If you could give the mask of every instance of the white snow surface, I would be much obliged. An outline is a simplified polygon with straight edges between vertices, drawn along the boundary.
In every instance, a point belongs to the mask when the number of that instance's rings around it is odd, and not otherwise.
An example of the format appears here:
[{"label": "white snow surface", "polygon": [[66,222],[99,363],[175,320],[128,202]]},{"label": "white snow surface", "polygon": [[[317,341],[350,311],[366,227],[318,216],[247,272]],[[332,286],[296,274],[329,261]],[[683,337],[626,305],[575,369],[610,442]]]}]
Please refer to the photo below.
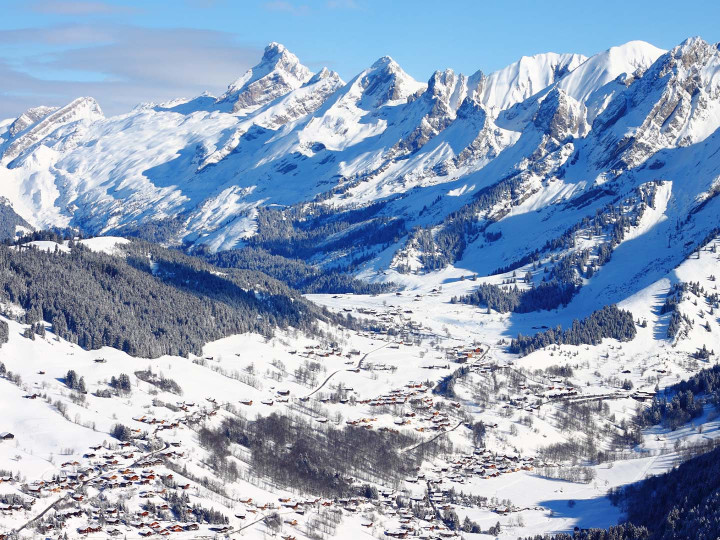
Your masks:
[{"label": "white snow surface", "polygon": [[[269,44],[259,64],[230,85],[227,93],[217,99],[209,95],[140,106],[128,114],[105,119],[92,98],[81,98],[59,109],[37,107],[6,123],[0,138],[0,195],[8,198],[16,211],[36,228],[80,225],[90,234],[107,234],[183,214],[184,222],[174,241],[205,242],[214,249],[234,248],[255,231],[253,208],[269,204],[290,205],[306,202],[337,186],[347,186],[324,200],[339,210],[378,202],[389,203],[385,214],[403,212],[409,227],[439,221],[470,200],[474,193],[513,171],[522,170],[548,148],[532,119],[541,103],[556,87],[565,94],[555,118],[569,116],[578,124],[563,133],[582,158],[567,168],[566,175],[583,176],[585,190],[594,178],[608,174],[597,154],[609,155],[628,131],[637,131],[645,146],[655,152],[704,141],[720,126],[720,109],[717,105],[717,49],[693,40],[667,53],[644,42],[631,42],[587,58],[581,55],[548,53],[529,56],[488,76],[479,71],[470,77],[447,70],[435,73],[427,84],[413,80],[391,57],[383,57],[347,83],[325,68],[314,74],[280,43]],[[680,82],[662,96],[664,66],[675,65],[679,82],[690,78],[690,63],[695,62],[701,87],[696,97],[679,95]],[[633,100],[633,109],[594,141],[595,119],[613,114],[625,98]],[[683,101],[659,131],[647,115],[677,94]],[[549,156],[541,159],[553,165],[537,174],[545,182],[560,163]],[[206,208],[215,208],[221,218],[206,219]],[[648,155],[636,155],[631,164],[642,164]],[[553,204],[554,196],[546,195],[542,204]],[[436,200],[429,214],[421,210]],[[400,206],[391,202],[402,196]]]},{"label": "white snow surface", "polygon": [[[109,347],[89,352],[53,336],[49,324],[46,337],[24,338],[25,325],[1,315],[10,327],[10,340],[0,348],[3,364],[21,379],[0,378],[0,430],[15,434],[14,440],[0,442],[1,467],[26,480],[0,483],[0,494],[20,493],[34,482],[69,473],[101,459],[88,454],[114,454],[120,462],[107,475],[126,467],[143,453],[135,449],[135,458],[125,460],[108,433],[115,421],[150,432],[149,420],[172,422],[187,415],[214,413],[201,424],[212,428],[237,410],[250,419],[275,412],[299,414],[321,426],[365,419],[374,429],[393,428],[431,438],[432,433],[417,432],[433,424],[419,416],[405,417],[412,409],[406,404],[384,409],[363,403],[424,380],[437,381],[458,367],[444,350],[479,348],[483,353],[470,360],[473,372],[456,384],[458,410],[492,426],[484,442],[492,453],[537,458],[540,448],[578,435],[559,429],[556,418],[562,403],[549,400],[531,412],[508,405],[506,394],[524,391],[505,387],[482,406],[474,392],[491,382],[490,367],[498,381],[508,385],[507,368],[530,374],[550,366],[569,365],[574,374],[562,383],[576,387],[580,398],[604,395],[616,422],[632,417],[638,403],[612,383],[620,376],[633,381],[634,389],[652,391],[656,384],[662,388],[718,361],[715,355],[707,362],[691,362],[689,356],[701,343],[720,351],[720,325],[711,319],[712,333],[702,328],[692,301],[704,306],[702,299],[686,297],[680,308],[695,319],[694,329],[673,345],[665,336],[668,315],[658,315],[658,307],[671,283],[695,281],[712,291],[720,239],[714,239],[702,250],[619,305],[647,324],[630,343],[605,340],[599,345],[547,347],[520,359],[508,354],[498,340],[538,325],[565,321],[560,313],[508,316],[448,301],[477,285],[460,269],[450,268],[430,276],[405,276],[405,292],[376,295],[310,295],[310,299],[334,309],[403,325],[410,322],[418,329],[415,343],[400,343],[398,338],[326,327],[343,354],[326,354],[325,344],[296,332],[279,332],[271,340],[253,334],[232,336],[206,345],[201,356],[136,359]],[[720,436],[720,423],[710,409],[700,420],[702,431],[689,425],[672,432],[656,427],[645,431],[644,441],[609,464],[591,466],[596,479],[581,483],[545,478],[537,466],[487,479],[471,474],[461,480],[442,468],[472,453],[471,435],[451,401],[428,393],[456,428],[441,435],[454,444],[453,456],[427,459],[418,473],[439,481],[438,490],[450,488],[503,501],[514,509],[502,516],[486,506],[451,505],[463,520],[466,515],[486,528],[500,521],[502,539],[615,524],[622,515],[606,498],[608,490],[664,472],[679,462],[678,448]],[[278,499],[314,500],[313,496],[244,478],[223,482],[227,499],[198,484],[193,478],[212,475],[206,450],[199,444],[196,430],[182,424],[154,435],[184,456],[178,461],[188,472],[162,464],[151,467],[156,475],[173,474],[179,485],[189,483],[190,501],[228,514],[231,527],[243,527],[247,538],[263,538],[269,531],[262,522],[252,524],[259,505],[278,504]],[[365,501],[354,510],[341,510],[330,538],[357,538],[399,528],[401,516]],[[5,529],[19,527],[60,496],[49,491],[40,495],[32,509],[1,514],[0,523]],[[157,483],[104,493],[110,502],[120,497],[130,509],[139,511],[143,492],[156,490],[156,505],[164,500]],[[161,391],[137,379],[133,372],[150,368],[176,381],[184,391],[182,397]],[[103,398],[93,394],[122,372],[131,375],[132,396]],[[288,516],[281,533],[305,539],[313,512],[302,514],[280,508]],[[426,484],[410,477],[398,486],[377,485],[379,491],[422,497]],[[81,401],[62,382],[69,368],[84,376],[89,392]],[[321,370],[315,383],[302,383],[292,374],[309,360],[318,362]],[[88,247],[112,253],[122,238],[101,237],[82,240]],[[66,532],[73,538],[85,537],[76,531],[96,521],[72,517]],[[354,400],[332,404],[324,398],[343,387]],[[200,532],[177,533],[181,539],[212,533],[208,524],[200,524]],[[304,410],[298,398],[309,394],[330,377]],[[83,509],[99,494],[96,487],[87,487]],[[137,536],[137,529],[121,524],[115,527],[130,538]],[[433,521],[413,520],[415,527],[431,527]],[[289,391],[289,402],[281,403],[279,391]],[[249,373],[255,373],[243,382],[234,373]],[[27,529],[19,536],[31,539],[36,532]],[[187,413],[161,404],[186,406]],[[90,535],[101,539],[111,527]],[[160,520],[162,528],[171,526],[175,520]],[[350,371],[363,357],[363,369]],[[66,418],[59,413],[57,402],[65,409]],[[550,380],[536,373],[532,380]]]}]

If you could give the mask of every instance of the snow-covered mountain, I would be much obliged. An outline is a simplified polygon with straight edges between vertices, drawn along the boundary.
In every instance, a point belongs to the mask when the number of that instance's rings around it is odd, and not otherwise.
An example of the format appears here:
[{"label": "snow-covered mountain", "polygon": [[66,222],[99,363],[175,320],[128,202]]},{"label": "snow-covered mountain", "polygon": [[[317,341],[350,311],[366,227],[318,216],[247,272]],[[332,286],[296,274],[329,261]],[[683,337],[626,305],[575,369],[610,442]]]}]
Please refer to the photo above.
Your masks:
[{"label": "snow-covered mountain", "polygon": [[311,76],[310,70],[301,64],[297,57],[288,51],[283,45],[276,43],[271,43],[266,48],[260,63],[248,71],[229,86],[227,92],[217,99],[217,104],[232,104],[232,112],[240,114],[247,114],[303,85]]},{"label": "snow-covered mountain", "polygon": [[[313,73],[280,44],[269,44],[259,64],[229,86],[226,94],[143,104],[127,114],[106,118],[93,98],[80,98],[61,108],[38,106],[0,124],[0,239],[24,235],[12,245],[0,245],[0,538],[63,535],[72,538],[171,535],[181,538],[241,534],[249,538],[462,537],[477,536],[510,539],[636,522],[648,506],[643,496],[626,505],[623,490],[720,445],[718,356],[720,327],[717,281],[720,219],[720,49],[694,37],[667,51],[634,41],[593,56],[546,53],[525,58],[493,74],[436,71],[425,85],[385,56],[346,83],[328,68]],[[672,493],[653,507],[652,535],[612,530],[617,538],[661,537],[656,531],[716,527],[718,482],[703,482],[704,502],[675,506],[688,492],[698,499],[687,465],[671,474],[686,477],[684,484],[654,476],[643,493]],[[35,231],[48,227],[75,227],[87,236],[79,240],[73,231]]]},{"label": "snow-covered mountain", "polygon": [[[525,57],[496,73],[465,75],[448,70],[435,72],[426,84],[413,80],[392,58],[384,57],[346,83],[327,68],[314,74],[281,44],[269,44],[259,64],[232,83],[220,98],[206,95],[159,104],[144,104],[127,114],[105,119],[95,100],[83,97],[59,109],[38,106],[0,124],[0,191],[20,217],[35,227],[72,226],[93,234],[116,232],[134,234],[152,228],[164,243],[203,244],[216,251],[251,244],[274,252],[365,272],[426,272],[452,265],[482,274],[552,254],[546,243],[555,245],[568,230],[579,230],[597,214],[618,216],[616,207],[643,192],[633,215],[642,231],[628,231],[611,249],[621,249],[628,236],[677,236],[674,252],[654,255],[641,264],[665,271],[687,254],[676,245],[690,246],[717,225],[715,196],[720,175],[720,53],[717,46],[693,37],[667,52],[637,40],[590,56],[551,53]],[[607,231],[589,236],[583,246],[594,258],[607,239]],[[603,273],[588,278],[580,268],[574,279],[590,291]],[[578,249],[565,248],[552,256],[568,256]],[[303,238],[303,254],[296,250],[297,238]]]}]

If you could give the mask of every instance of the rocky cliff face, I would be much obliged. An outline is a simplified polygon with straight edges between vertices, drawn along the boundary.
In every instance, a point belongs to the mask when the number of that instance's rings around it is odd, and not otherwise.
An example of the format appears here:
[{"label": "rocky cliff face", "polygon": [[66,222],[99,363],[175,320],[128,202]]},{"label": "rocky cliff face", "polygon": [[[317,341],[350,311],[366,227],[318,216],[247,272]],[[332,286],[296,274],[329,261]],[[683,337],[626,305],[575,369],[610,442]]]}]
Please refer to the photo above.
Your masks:
[{"label": "rocky cliff face", "polygon": [[218,103],[232,104],[232,111],[239,114],[247,114],[283,95],[298,88],[310,79],[311,75],[310,70],[301,64],[297,57],[288,51],[283,45],[276,43],[271,43],[266,48],[260,63],[229,86],[227,92],[218,99]]},{"label": "rocky cliff face", "polygon": [[[392,58],[384,57],[346,83],[326,68],[314,74],[280,44],[269,44],[259,64],[231,85],[222,97],[203,96],[174,104],[141,107],[124,116],[104,118],[96,102],[84,97],[60,109],[38,107],[9,122],[1,142],[0,195],[7,197],[18,214],[35,226],[74,225],[91,233],[140,230],[148,224],[172,223],[166,241],[208,244],[212,249],[228,249],[250,241],[277,249],[296,234],[304,238],[317,263],[349,265],[358,249],[367,268],[407,267],[422,271],[449,264],[483,268],[484,254],[509,265],[615,201],[617,205],[642,185],[662,182],[671,187],[664,220],[692,224],[714,202],[720,124],[720,60],[717,46],[695,37],[667,52],[637,41],[586,58],[572,53],[529,56],[495,73],[468,76],[445,70],[434,73],[426,84],[413,80]],[[332,241],[301,230],[310,219],[332,231]],[[602,240],[590,235],[586,245],[596,247]],[[711,219],[693,225],[705,231]]]},{"label": "rocky cliff face", "polygon": [[35,145],[47,138],[60,127],[80,122],[91,122],[105,118],[98,104],[93,98],[84,97],[77,99],[65,106],[57,109],[46,107],[39,107],[28,110],[13,123],[9,130],[11,137],[6,147],[2,153],[2,163],[8,163]]}]

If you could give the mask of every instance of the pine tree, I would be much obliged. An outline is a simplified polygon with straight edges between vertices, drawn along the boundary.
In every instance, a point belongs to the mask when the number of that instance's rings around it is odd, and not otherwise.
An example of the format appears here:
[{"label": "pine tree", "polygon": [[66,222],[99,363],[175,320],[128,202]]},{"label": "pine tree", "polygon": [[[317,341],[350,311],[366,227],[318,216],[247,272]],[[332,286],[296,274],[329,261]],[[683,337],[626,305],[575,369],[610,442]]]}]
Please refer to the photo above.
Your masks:
[{"label": "pine tree", "polygon": [[78,382],[78,377],[75,371],[73,370],[69,370],[66,375],[65,380],[65,384],[71,389],[76,389]]}]

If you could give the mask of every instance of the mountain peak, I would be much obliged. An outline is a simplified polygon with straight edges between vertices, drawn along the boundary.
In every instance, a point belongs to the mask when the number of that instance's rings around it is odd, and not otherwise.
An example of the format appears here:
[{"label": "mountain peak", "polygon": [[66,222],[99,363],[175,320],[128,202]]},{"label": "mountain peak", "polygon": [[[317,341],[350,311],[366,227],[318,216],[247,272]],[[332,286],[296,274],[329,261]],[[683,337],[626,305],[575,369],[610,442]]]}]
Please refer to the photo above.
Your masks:
[{"label": "mountain peak", "polygon": [[427,88],[425,94],[428,98],[435,100],[439,100],[446,103],[448,108],[455,111],[460,105],[467,93],[467,77],[461,74],[457,74],[451,69],[447,69],[443,71],[435,71],[428,81]]},{"label": "mountain peak", "polygon": [[398,63],[388,56],[383,56],[375,62],[359,76],[364,96],[371,97],[371,107],[376,107],[391,101],[406,99],[425,86],[416,81],[402,69]]},{"label": "mountain peak", "polygon": [[630,42],[608,49],[592,56],[559,80],[558,86],[574,99],[581,102],[593,101],[588,103],[590,116],[589,121],[602,111],[607,102],[608,92],[612,92],[614,88],[602,88],[624,74],[630,76],[639,70],[644,71],[650,67],[665,51],[643,41],[630,41]]},{"label": "mountain peak", "polygon": [[703,64],[711,56],[715,55],[718,51],[717,47],[710,44],[698,36],[686,39],[670,51],[672,58],[679,60],[686,67]]},{"label": "mountain peak", "polygon": [[382,57],[377,60],[371,65],[371,69],[389,69],[387,68],[394,69],[399,68],[399,66],[391,57],[386,55]]},{"label": "mountain peak", "polygon": [[326,67],[324,67],[312,76],[305,85],[310,85],[325,79],[335,79],[339,81],[341,80],[339,74],[334,71],[330,70]]},{"label": "mountain peak", "polygon": [[428,81],[428,89],[432,89],[437,87],[441,85],[445,85],[451,83],[455,80],[457,76],[452,69],[449,68],[444,70],[436,70],[432,75]]},{"label": "mountain peak", "polygon": [[6,164],[13,160],[49,135],[58,128],[74,123],[87,122],[92,122],[105,119],[97,100],[91,97],[79,97],[63,107],[43,110],[34,123],[30,123],[23,132],[18,135],[11,144],[6,147],[1,160]]},{"label": "mountain peak", "polygon": [[271,42],[265,47],[263,55],[259,64],[252,69],[256,70],[265,64],[273,67],[280,67],[286,69],[291,66],[300,65],[298,57],[291,52],[282,44],[275,42]]},{"label": "mountain peak", "polygon": [[654,65],[652,70],[656,78],[663,78],[669,73],[673,73],[674,78],[695,80],[690,86],[698,84],[703,85],[707,83],[715,87],[718,79],[717,75],[720,70],[720,55],[717,46],[709,43],[699,37],[692,37],[685,40],[660,57]]},{"label": "mountain peak", "polygon": [[[521,102],[557,81],[587,60],[585,56],[578,54],[543,53],[530,56],[524,56],[516,62],[487,76],[479,78],[479,86],[477,90],[479,99],[486,107],[502,110],[506,109],[517,103]],[[473,76],[474,80],[478,78]]]},{"label": "mountain peak", "polygon": [[18,117],[10,126],[8,130],[11,137],[15,137],[19,133],[41,120],[58,109],[58,107],[38,106],[27,110]]},{"label": "mountain peak", "polygon": [[676,45],[675,50],[689,50],[693,48],[709,46],[708,42],[705,41],[702,37],[698,36],[692,36],[682,41],[677,47]]},{"label": "mountain peak", "polygon": [[231,84],[225,94],[218,99],[218,103],[233,103],[233,112],[240,113],[251,112],[261,106],[303,85],[311,78],[312,74],[308,68],[300,63],[299,59],[282,45],[276,42],[272,42],[266,46],[260,62]]},{"label": "mountain peak", "polygon": [[288,50],[285,46],[280,43],[276,42],[270,42],[265,48],[263,58],[273,55],[281,54]]}]

